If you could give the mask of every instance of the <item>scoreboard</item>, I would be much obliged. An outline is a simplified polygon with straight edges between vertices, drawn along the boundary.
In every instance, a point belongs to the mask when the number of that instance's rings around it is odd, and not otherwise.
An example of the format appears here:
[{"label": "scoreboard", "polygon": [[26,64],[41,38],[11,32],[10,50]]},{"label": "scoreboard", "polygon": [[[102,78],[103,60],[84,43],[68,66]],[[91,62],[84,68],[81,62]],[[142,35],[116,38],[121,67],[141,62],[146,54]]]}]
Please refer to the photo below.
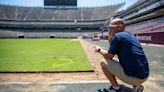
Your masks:
[{"label": "scoreboard", "polygon": [[44,0],[44,6],[77,6],[77,0]]}]

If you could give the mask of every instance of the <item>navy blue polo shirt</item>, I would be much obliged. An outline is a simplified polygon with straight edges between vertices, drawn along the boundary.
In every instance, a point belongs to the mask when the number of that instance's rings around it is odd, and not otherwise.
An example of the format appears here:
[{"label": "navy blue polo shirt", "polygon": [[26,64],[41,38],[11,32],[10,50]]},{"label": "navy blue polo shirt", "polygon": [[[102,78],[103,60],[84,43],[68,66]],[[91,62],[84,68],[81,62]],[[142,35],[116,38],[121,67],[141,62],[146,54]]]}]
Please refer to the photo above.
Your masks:
[{"label": "navy blue polo shirt", "polygon": [[119,32],[114,35],[111,42],[110,47],[108,51],[109,53],[113,54],[117,54],[119,59],[120,64],[122,67],[126,75],[131,76],[142,79],[146,78],[149,74],[149,68],[147,59],[144,53],[143,49],[140,44],[139,40],[132,34],[126,31],[122,31],[124,32]]}]

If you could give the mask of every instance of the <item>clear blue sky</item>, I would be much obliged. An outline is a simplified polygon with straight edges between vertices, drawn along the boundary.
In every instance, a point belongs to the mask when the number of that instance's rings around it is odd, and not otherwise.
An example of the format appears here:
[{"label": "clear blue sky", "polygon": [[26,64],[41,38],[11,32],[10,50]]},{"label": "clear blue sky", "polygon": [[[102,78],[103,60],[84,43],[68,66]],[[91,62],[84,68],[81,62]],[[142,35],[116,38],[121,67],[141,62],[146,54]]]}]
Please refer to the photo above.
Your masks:
[{"label": "clear blue sky", "polygon": [[[117,4],[123,2],[125,2],[126,3],[124,8],[125,8],[137,1],[138,0],[78,0],[78,7],[91,7],[100,6],[104,6],[108,5]],[[0,4],[14,5],[23,6],[38,6],[43,7],[44,5],[43,1],[45,0],[0,0]]]}]

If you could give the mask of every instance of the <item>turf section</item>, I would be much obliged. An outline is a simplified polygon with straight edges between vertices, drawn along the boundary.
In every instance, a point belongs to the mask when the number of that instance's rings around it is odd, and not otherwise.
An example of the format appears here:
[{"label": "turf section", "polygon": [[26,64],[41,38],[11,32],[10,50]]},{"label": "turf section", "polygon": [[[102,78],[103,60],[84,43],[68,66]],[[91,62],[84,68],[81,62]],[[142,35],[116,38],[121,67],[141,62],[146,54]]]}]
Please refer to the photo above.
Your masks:
[{"label": "turf section", "polygon": [[88,71],[92,70],[92,69],[81,46],[79,41],[74,41],[70,39],[0,39],[0,72],[44,72],[49,71],[47,72],[64,71]]}]

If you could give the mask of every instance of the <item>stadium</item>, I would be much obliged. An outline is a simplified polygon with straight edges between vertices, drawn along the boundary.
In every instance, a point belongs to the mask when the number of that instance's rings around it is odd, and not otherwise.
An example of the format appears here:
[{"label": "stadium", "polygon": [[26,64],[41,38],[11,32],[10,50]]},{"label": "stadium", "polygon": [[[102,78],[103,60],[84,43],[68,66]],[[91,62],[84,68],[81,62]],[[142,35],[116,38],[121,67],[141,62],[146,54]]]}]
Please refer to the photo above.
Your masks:
[{"label": "stadium", "polygon": [[[59,9],[39,8],[35,8],[19,7],[5,6],[1,6],[1,26],[2,24],[1,29],[7,30],[5,31],[1,31],[1,35],[0,37],[4,38],[7,37],[19,38],[19,35],[23,36],[26,38],[44,38],[53,37],[62,38],[60,37],[76,38],[86,33],[91,34],[95,32],[100,32],[100,27],[104,22],[105,19],[107,19],[115,14],[122,5],[123,4],[118,4],[118,5],[102,7],[100,8],[77,8]],[[110,12],[114,12],[111,15]],[[103,14],[103,16],[100,15]]]},{"label": "stadium", "polygon": [[[163,75],[164,47],[164,1],[162,0],[138,0],[133,4],[129,7],[123,10],[120,8],[124,7],[125,3],[120,2],[116,4],[112,5],[97,7],[77,7],[77,0],[70,0],[70,2],[67,0],[60,0],[60,2],[56,2],[51,0],[44,0],[44,7],[29,7],[23,6],[5,5],[1,4],[0,7],[0,91],[5,92],[37,92],[35,91],[44,92],[102,92],[97,89],[108,86],[107,80],[103,74],[101,70],[100,63],[98,62],[102,57],[99,55],[94,53],[92,45],[98,45],[106,49],[108,49],[109,44],[107,40],[109,34],[105,31],[107,26],[107,22],[114,18],[123,18],[126,23],[126,30],[132,33],[144,44],[143,46],[147,56],[150,62],[151,70],[151,76],[150,81],[144,84],[145,88],[145,92],[152,92],[156,91],[161,92],[163,91]],[[96,34],[100,39],[94,41],[91,38]],[[132,92],[130,91],[124,91],[127,92]]]}]

